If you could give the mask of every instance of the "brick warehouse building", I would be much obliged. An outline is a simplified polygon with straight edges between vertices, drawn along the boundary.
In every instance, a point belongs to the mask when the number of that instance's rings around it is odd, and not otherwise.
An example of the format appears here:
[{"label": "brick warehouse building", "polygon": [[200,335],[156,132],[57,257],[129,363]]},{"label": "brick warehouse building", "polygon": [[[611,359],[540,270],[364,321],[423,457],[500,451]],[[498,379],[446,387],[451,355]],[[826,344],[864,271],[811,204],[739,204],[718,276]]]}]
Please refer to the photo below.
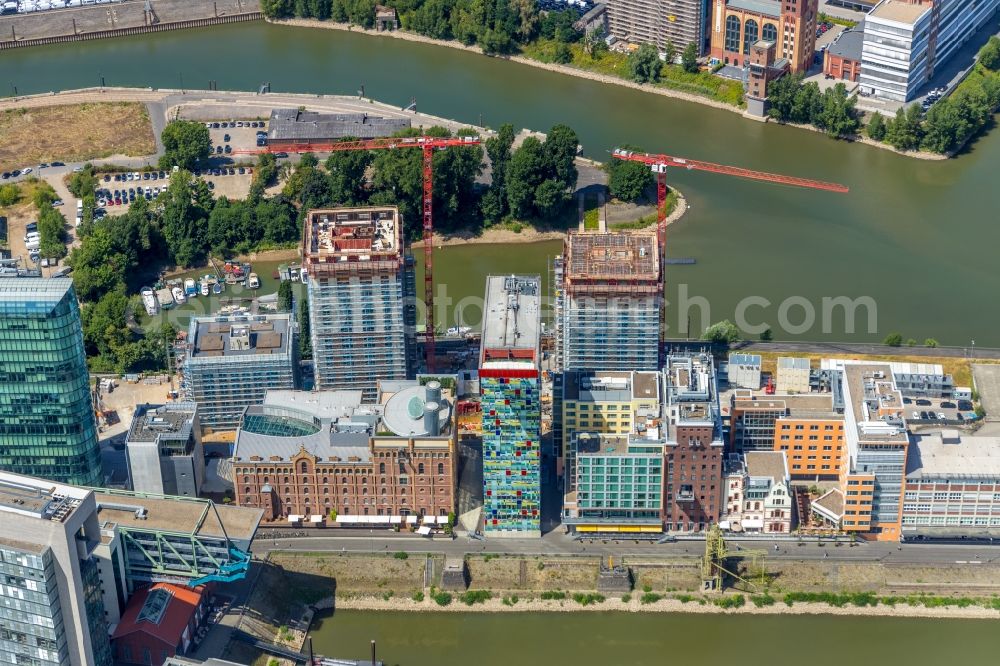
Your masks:
[{"label": "brick warehouse building", "polygon": [[456,456],[456,431],[452,377],[439,380],[379,382],[378,403],[362,405],[361,391],[331,391],[315,393],[292,391],[269,391],[263,405],[248,408],[236,437],[233,461],[234,484],[237,504],[264,509],[264,520],[321,525],[334,521],[331,512],[337,512],[336,522],[348,523],[361,516],[384,516],[387,523],[406,516],[446,516],[455,510]]},{"label": "brick warehouse building", "polygon": [[791,73],[806,72],[812,64],[816,40],[817,0],[714,0],[710,34],[711,44],[710,55],[721,62],[739,67],[749,65],[751,46],[759,40],[775,42],[775,58],[787,60]]},{"label": "brick warehouse building", "polygon": [[723,461],[724,445],[713,361],[710,354],[704,353],[691,356],[672,355],[668,357],[665,371],[668,423],[666,450],[666,484],[662,514],[665,530],[679,532],[701,531],[718,521],[723,510]]}]

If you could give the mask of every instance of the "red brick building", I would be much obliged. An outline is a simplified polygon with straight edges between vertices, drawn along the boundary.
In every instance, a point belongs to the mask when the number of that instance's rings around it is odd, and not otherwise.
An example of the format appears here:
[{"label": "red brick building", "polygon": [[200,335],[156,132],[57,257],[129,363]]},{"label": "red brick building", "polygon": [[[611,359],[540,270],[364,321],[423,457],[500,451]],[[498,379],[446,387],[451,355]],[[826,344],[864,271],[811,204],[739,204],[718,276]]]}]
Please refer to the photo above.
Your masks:
[{"label": "red brick building", "polygon": [[194,588],[164,583],[158,583],[147,589],[137,592],[129,602],[112,638],[116,663],[149,666],[161,666],[170,657],[187,654],[204,614],[202,588]]},{"label": "red brick building", "polygon": [[382,517],[384,524],[406,524],[408,516],[446,516],[455,509],[456,455],[456,432],[453,390],[442,388],[441,382],[385,381],[379,383],[379,401],[373,405],[361,405],[361,391],[331,391],[325,392],[269,391],[263,405],[247,408],[237,435],[233,460],[233,476],[237,504],[264,509],[264,521],[313,524],[364,522],[363,517]]},{"label": "red brick building", "polygon": [[776,45],[776,60],[787,60],[790,71],[797,73],[807,71],[813,62],[815,44],[818,0],[713,0],[710,55],[724,64],[742,67],[749,65],[751,46],[760,40],[772,42]]},{"label": "red brick building", "polygon": [[701,531],[719,520],[723,510],[723,457],[724,449],[713,362],[709,353],[690,356],[669,356],[665,372],[667,388],[669,426],[667,435],[665,487],[662,517],[666,531],[682,532]]},{"label": "red brick building", "polygon": [[863,36],[863,31],[859,29],[845,30],[825,51],[823,67],[824,74],[835,79],[855,82],[859,80],[861,67]]}]

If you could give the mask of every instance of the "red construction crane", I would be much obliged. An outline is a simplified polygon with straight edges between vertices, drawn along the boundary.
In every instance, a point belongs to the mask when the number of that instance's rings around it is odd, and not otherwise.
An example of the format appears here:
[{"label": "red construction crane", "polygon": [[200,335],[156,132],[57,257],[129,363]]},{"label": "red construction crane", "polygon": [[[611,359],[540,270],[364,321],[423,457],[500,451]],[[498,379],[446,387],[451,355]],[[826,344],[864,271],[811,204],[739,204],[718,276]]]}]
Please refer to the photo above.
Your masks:
[{"label": "red construction crane", "polygon": [[426,325],[425,344],[426,368],[428,372],[434,372],[435,356],[435,343],[433,293],[433,223],[432,219],[433,151],[450,147],[464,147],[481,144],[480,138],[475,136],[443,137],[420,136],[416,137],[393,137],[320,143],[267,146],[251,149],[232,150],[232,154],[291,153],[302,153],[311,152],[320,153],[359,150],[388,150],[412,148],[421,149],[423,154],[422,176],[423,180],[422,215],[423,231],[423,245],[425,260],[425,321]]},{"label": "red construction crane", "polygon": [[703,171],[795,186],[841,193],[849,192],[848,187],[840,184],[763,172],[660,154],[652,154],[615,149],[612,154],[616,159],[646,163],[656,175],[657,187],[657,232],[661,255],[665,257],[666,213],[666,172],[668,168],[679,168]]}]

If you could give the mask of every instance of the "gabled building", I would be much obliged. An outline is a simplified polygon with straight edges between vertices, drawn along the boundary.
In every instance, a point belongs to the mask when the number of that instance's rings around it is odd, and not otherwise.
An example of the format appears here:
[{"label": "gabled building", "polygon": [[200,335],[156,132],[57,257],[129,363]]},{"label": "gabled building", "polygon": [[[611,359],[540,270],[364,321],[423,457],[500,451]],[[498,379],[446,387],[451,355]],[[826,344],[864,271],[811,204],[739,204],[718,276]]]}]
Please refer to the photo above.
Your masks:
[{"label": "gabled building", "polygon": [[720,527],[736,532],[776,534],[789,534],[794,526],[794,505],[787,462],[784,452],[761,452],[748,452],[740,457],[734,457],[727,461],[726,482],[727,495],[725,513],[720,523]]},{"label": "gabled building", "polygon": [[796,73],[807,71],[813,63],[817,24],[818,0],[713,0],[711,24],[711,56],[720,63],[742,67],[749,66],[752,46],[759,41],[775,44],[774,60],[787,60],[789,71]]},{"label": "gabled building", "polygon": [[141,590],[132,597],[111,638],[117,663],[140,666],[163,666],[171,657],[187,654],[192,648],[197,631],[203,621],[206,611],[203,599],[204,588],[193,588],[164,583],[156,583],[152,587]]}]

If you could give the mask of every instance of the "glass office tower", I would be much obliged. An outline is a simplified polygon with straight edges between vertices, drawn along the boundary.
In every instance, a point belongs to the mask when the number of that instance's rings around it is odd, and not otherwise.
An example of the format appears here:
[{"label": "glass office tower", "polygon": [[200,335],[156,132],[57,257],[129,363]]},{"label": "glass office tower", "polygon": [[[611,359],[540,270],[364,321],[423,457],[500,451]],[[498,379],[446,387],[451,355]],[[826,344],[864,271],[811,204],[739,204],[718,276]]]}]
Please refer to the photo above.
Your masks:
[{"label": "glass office tower", "polygon": [[17,277],[0,279],[0,469],[69,484],[93,486],[101,485],[101,463],[78,305],[71,279]]}]

